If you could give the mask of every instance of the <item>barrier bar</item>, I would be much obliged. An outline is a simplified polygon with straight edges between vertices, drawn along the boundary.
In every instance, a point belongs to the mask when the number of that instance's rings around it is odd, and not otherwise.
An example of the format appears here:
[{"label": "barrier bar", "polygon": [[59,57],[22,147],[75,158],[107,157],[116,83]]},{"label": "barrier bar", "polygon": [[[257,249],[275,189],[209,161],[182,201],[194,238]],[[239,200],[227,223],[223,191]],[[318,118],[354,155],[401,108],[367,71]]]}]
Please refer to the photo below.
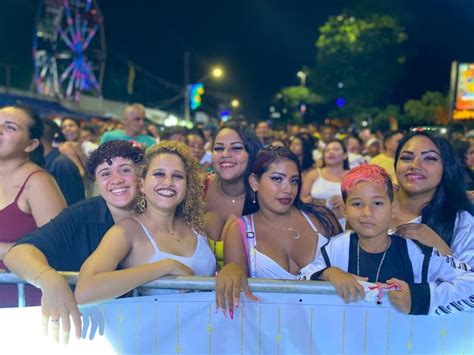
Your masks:
[{"label": "barrier bar", "polygon": [[[321,282],[293,280],[259,279],[249,279],[249,287],[253,292],[274,293],[288,293],[313,294],[336,295],[334,287],[328,282]],[[140,287],[147,289],[175,289],[182,290],[213,291],[215,288],[215,277],[209,277],[190,276],[185,277],[166,276],[145,284]],[[23,280],[13,273],[4,271],[0,271],[0,283],[18,284],[19,296],[19,307],[24,307],[25,303],[24,284]],[[65,279],[68,284],[75,285],[78,277],[78,273],[72,272],[59,272]]]}]

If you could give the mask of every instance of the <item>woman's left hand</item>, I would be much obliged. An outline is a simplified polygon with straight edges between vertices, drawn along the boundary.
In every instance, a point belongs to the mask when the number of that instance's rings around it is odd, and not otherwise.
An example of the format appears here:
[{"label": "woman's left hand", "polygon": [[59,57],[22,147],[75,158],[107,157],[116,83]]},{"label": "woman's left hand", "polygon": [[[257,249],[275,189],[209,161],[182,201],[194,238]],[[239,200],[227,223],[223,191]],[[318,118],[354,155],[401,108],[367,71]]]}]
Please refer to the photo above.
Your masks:
[{"label": "woman's left hand", "polygon": [[247,276],[240,265],[236,263],[229,263],[224,266],[221,271],[218,272],[216,278],[216,286],[215,290],[216,296],[216,310],[221,308],[225,317],[228,308],[231,319],[233,319],[234,309],[238,307],[240,299],[240,291],[242,290],[249,299],[253,301],[258,301],[258,299],[251,291],[248,285]]},{"label": "woman's left hand", "polygon": [[446,255],[452,255],[452,251],[446,243],[432,228],[425,224],[408,223],[400,225],[396,229],[396,234],[409,239],[415,240],[428,247],[432,247],[438,250],[441,254]]}]

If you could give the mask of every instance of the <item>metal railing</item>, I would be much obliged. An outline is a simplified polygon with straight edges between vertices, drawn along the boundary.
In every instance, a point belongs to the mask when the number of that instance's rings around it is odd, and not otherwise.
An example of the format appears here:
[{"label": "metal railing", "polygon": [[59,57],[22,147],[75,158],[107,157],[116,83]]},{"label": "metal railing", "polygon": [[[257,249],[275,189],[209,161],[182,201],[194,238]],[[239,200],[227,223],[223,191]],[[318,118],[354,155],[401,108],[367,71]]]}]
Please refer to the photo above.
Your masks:
[{"label": "metal railing", "polygon": [[[249,287],[253,292],[274,293],[294,293],[307,294],[336,295],[335,289],[329,282],[290,280],[262,279],[249,279]],[[214,291],[215,287],[215,277],[203,277],[195,276],[183,277],[166,276],[145,284],[140,287],[146,289],[169,289],[182,290],[205,291]],[[0,269],[0,284],[18,284],[18,307],[25,307],[25,281],[14,274]],[[59,272],[65,279],[68,284],[75,285],[78,277],[78,273],[72,272]]]}]

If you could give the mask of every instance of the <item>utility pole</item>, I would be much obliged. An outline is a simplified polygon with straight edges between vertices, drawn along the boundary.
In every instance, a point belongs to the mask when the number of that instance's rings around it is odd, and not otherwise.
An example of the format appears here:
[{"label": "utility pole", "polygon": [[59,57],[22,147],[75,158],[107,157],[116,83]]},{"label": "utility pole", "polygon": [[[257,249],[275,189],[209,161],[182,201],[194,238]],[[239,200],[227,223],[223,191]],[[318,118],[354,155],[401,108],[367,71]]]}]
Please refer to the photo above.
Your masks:
[{"label": "utility pole", "polygon": [[189,52],[185,50],[184,55],[184,117],[186,121],[190,121],[190,99],[189,95],[190,95],[189,91],[190,81],[190,73]]}]

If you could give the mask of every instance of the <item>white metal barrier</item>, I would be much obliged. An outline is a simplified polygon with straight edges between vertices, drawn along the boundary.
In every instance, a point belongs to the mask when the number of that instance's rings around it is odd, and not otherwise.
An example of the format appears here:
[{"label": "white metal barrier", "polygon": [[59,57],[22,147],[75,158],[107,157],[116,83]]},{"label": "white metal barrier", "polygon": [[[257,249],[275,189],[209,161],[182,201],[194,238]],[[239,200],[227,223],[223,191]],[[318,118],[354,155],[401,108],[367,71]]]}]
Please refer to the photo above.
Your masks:
[{"label": "white metal barrier", "polygon": [[[0,333],[2,337],[2,354],[38,353],[57,354],[183,354],[466,354],[474,354],[474,312],[465,312],[443,316],[407,316],[396,311],[386,300],[379,306],[374,303],[361,302],[347,305],[338,297],[330,284],[321,282],[268,280],[252,279],[250,283],[251,290],[260,298],[260,302],[247,301],[244,297],[232,320],[215,311],[213,292],[172,293],[112,300],[107,302],[81,307],[84,321],[83,335],[93,335],[93,341],[72,339],[67,347],[55,344],[40,334],[41,312],[39,307],[0,309]],[[167,277],[145,285],[147,289],[167,289],[213,291],[215,278],[189,277]],[[0,282],[18,282],[18,278],[10,274],[2,274]],[[65,277],[71,284],[75,283],[76,274],[64,273]]]}]

